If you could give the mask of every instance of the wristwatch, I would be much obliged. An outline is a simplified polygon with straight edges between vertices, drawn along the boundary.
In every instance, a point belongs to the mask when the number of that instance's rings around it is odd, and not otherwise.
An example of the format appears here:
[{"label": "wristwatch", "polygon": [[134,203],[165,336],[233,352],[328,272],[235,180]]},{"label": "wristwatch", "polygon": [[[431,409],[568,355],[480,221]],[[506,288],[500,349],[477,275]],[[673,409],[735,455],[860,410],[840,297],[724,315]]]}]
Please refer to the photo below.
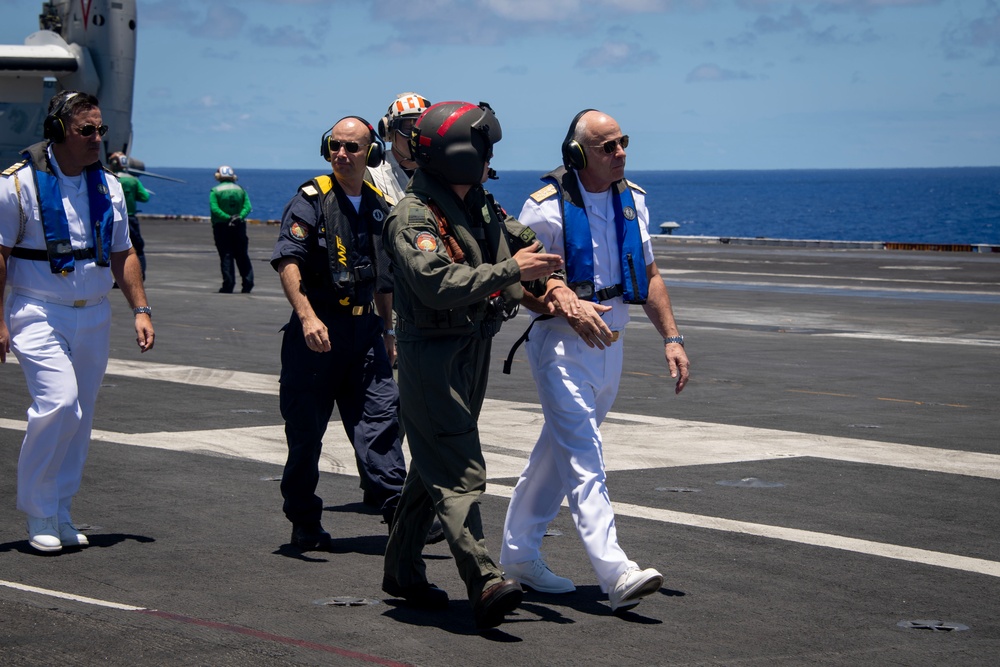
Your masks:
[{"label": "wristwatch", "polygon": [[383,335],[388,335],[394,337],[396,336],[396,333],[393,327],[389,329],[385,329]]},{"label": "wristwatch", "polygon": [[684,344],[684,338],[683,335],[673,336],[663,338],[664,345],[674,343],[680,344],[683,348]]},{"label": "wristwatch", "polygon": [[132,312],[136,315],[141,314],[146,314],[150,316],[152,312],[151,307],[147,306],[134,307]]}]

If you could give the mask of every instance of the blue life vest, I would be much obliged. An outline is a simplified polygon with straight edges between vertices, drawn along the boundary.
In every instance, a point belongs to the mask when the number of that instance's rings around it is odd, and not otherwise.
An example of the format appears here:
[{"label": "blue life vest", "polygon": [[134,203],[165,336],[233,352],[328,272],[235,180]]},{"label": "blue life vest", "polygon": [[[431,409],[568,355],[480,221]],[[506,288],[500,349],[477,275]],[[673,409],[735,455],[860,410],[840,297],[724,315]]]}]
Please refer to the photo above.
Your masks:
[{"label": "blue life vest", "polygon": [[[53,173],[39,168],[36,163],[34,170],[41,217],[46,241],[47,253],[52,273],[67,273],[75,270],[75,254],[70,241],[69,226],[57,178]],[[111,249],[114,212],[110,194],[103,168],[98,164],[88,166],[85,172],[87,187],[92,235],[91,239],[95,262],[99,266],[109,266]]]},{"label": "blue life vest", "polygon": [[576,191],[575,174],[561,168],[544,176],[542,180],[554,186],[562,204],[563,227],[567,284],[580,298],[598,302],[622,296],[625,303],[644,304],[648,296],[648,280],[642,242],[634,200],[630,186],[624,181],[612,185],[612,196],[620,257],[622,283],[599,290],[595,290],[593,246],[589,222],[585,209],[580,204],[572,202],[573,197],[562,181],[572,179],[571,188]]}]

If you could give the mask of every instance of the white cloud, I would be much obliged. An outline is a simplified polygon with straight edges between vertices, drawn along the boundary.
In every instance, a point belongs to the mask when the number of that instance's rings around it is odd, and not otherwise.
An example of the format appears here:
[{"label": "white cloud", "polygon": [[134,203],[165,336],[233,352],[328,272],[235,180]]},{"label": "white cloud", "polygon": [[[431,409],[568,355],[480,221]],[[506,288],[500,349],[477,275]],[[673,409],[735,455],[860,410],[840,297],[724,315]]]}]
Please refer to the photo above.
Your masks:
[{"label": "white cloud", "polygon": [[580,0],[484,0],[483,6],[499,17],[518,22],[549,21],[559,21],[569,14],[579,12],[582,4]]},{"label": "white cloud", "polygon": [[577,61],[576,66],[583,69],[592,70],[611,70],[615,71],[632,70],[657,62],[659,56],[653,51],[644,48],[638,43],[607,40],[598,46],[583,53]]},{"label": "white cloud", "polygon": [[687,76],[685,80],[689,83],[710,82],[721,82],[741,80],[751,80],[756,78],[756,77],[744,71],[739,71],[724,69],[713,63],[705,63],[694,68]]},{"label": "white cloud", "polygon": [[1000,8],[995,4],[991,4],[984,16],[971,20],[962,21],[952,25],[945,30],[942,37],[942,46],[947,57],[953,59],[962,59],[981,55],[985,56],[984,64],[993,66],[1000,65]]}]

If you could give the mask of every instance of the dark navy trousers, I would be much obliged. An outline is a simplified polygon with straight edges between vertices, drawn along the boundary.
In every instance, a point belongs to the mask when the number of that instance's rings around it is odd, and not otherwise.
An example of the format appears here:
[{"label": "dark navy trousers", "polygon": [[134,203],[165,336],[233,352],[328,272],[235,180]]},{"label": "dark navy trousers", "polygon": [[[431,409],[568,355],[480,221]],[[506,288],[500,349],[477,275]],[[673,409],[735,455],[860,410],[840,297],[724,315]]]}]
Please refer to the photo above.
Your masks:
[{"label": "dark navy trousers", "polygon": [[246,222],[242,221],[231,225],[224,223],[213,224],[213,236],[220,260],[220,266],[223,280],[222,291],[227,292],[232,292],[235,285],[235,278],[234,263],[240,274],[244,291],[250,291],[254,285],[254,276],[253,267],[248,252],[248,237],[246,231]]},{"label": "dark navy trousers", "polygon": [[317,314],[328,327],[332,350],[322,354],[309,350],[305,342],[300,321],[294,313],[285,328],[281,351],[280,408],[285,424],[288,455],[281,483],[284,515],[294,524],[320,521],[323,504],[317,493],[322,440],[336,404],[346,433],[354,449],[366,501],[379,507],[388,522],[395,511],[406,473],[399,433],[398,416],[399,395],[382,337],[383,321],[373,313],[360,316],[317,309]]}]

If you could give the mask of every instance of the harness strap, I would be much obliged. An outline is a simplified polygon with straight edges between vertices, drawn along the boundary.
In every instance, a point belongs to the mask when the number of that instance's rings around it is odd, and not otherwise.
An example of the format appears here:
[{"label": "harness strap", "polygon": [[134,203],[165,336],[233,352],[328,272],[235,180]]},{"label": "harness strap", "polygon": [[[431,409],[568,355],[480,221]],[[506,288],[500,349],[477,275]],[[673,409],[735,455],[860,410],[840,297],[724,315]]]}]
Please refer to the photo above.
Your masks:
[{"label": "harness strap", "polygon": [[542,320],[553,319],[555,316],[548,314],[542,314],[532,320],[524,332],[511,348],[507,357],[504,362],[503,369],[504,374],[510,374],[514,355],[521,344],[528,340],[529,334],[535,322]]},{"label": "harness strap", "polygon": [[454,263],[465,263],[465,254],[454,237],[451,233],[450,226],[447,220],[439,206],[433,202],[428,202],[427,205],[435,217],[438,224],[439,233],[445,244],[445,247],[450,257]]}]

